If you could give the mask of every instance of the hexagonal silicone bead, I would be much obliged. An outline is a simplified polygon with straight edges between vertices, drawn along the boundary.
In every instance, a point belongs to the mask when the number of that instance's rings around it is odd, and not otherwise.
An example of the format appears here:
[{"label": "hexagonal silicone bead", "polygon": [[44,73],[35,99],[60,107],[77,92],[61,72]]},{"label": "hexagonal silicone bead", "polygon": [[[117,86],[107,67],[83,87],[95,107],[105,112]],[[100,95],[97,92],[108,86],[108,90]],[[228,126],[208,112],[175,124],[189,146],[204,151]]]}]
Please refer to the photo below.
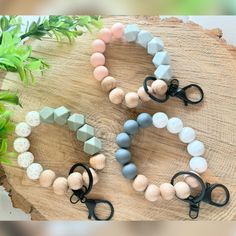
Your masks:
[{"label": "hexagonal silicone bead", "polygon": [[57,123],[59,125],[65,125],[67,122],[68,117],[70,116],[70,112],[66,107],[62,106],[54,110],[54,119],[55,123]]},{"label": "hexagonal silicone bead", "polygon": [[71,115],[68,119],[67,121],[69,129],[73,131],[75,131],[79,128],[85,124],[85,119],[83,115],[75,113],[76,114]]},{"label": "hexagonal silicone bead", "polygon": [[128,24],[124,30],[124,36],[127,42],[132,42],[136,41],[137,37],[137,36],[140,31],[139,27],[135,24],[129,24],[129,26]]},{"label": "hexagonal silicone bead", "polygon": [[54,122],[54,109],[50,107],[44,107],[40,112],[40,118],[41,122],[47,123],[49,124],[53,124]]},{"label": "hexagonal silicone bead", "polygon": [[169,52],[163,51],[161,52],[157,52],[154,57],[152,61],[155,66],[156,67],[157,67],[161,65],[169,65],[170,63],[170,57],[168,53]]},{"label": "hexagonal silicone bead", "polygon": [[92,138],[88,140],[84,143],[84,152],[90,155],[93,155],[97,153],[102,149],[102,145],[101,140],[95,137]]},{"label": "hexagonal silicone bead", "polygon": [[136,43],[145,48],[147,48],[148,43],[153,39],[153,35],[150,32],[142,30],[142,31],[139,32],[137,38]]},{"label": "hexagonal silicone bead", "polygon": [[171,81],[172,74],[170,65],[160,65],[154,73],[156,78],[158,79],[162,79],[168,82],[170,79]]},{"label": "hexagonal silicone bead", "polygon": [[94,128],[92,126],[85,124],[85,125],[81,127],[81,128],[77,130],[77,139],[80,141],[84,142],[89,139],[93,137],[95,135]]},{"label": "hexagonal silicone bead", "polygon": [[156,37],[154,37],[148,44],[147,49],[148,53],[152,55],[155,55],[158,51],[162,51],[164,47],[164,42],[160,39],[162,38]]}]

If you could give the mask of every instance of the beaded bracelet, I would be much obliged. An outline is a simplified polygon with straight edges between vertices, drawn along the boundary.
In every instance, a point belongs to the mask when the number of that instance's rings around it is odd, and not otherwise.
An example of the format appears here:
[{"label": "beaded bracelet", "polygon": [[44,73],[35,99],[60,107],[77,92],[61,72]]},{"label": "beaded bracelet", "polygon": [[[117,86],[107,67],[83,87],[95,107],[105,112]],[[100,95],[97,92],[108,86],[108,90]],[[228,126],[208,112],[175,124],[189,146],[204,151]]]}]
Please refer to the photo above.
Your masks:
[{"label": "beaded bracelet", "polygon": [[[92,44],[92,49],[93,53],[90,59],[91,65],[95,68],[93,73],[96,80],[100,81],[103,90],[109,93],[109,99],[114,104],[121,104],[125,100],[126,107],[133,108],[137,107],[140,102],[146,102],[151,100],[151,99],[157,102],[164,102],[171,96],[176,96],[182,99],[186,103],[196,104],[202,101],[203,97],[203,92],[200,87],[193,84],[190,85],[199,91],[201,96],[199,100],[193,102],[184,92],[184,97],[178,93],[177,88],[175,93],[173,93],[173,86],[171,86],[172,74],[170,63],[170,57],[167,51],[164,50],[164,44],[160,37],[155,37],[149,32],[144,30],[140,30],[136,24],[131,24],[124,27],[124,25],[120,23],[116,23],[109,29],[105,28],[100,31],[99,39],[96,39]],[[105,58],[104,53],[106,49],[106,44],[111,42],[112,38],[117,39],[123,39],[128,42],[135,42],[139,45],[147,49],[148,54],[154,55],[153,61],[152,61],[156,68],[154,73],[155,77],[148,77],[144,82],[144,86],[140,87],[137,92],[128,92],[126,95],[123,90],[117,87],[116,79],[110,76],[108,70],[105,66]],[[152,81],[151,86],[146,85],[148,81]],[[186,87],[182,92],[186,90]]]},{"label": "beaded bracelet", "polygon": [[41,187],[48,187],[52,186],[55,193],[59,195],[65,194],[69,188],[73,190],[77,190],[81,188],[83,184],[88,185],[88,175],[86,171],[82,174],[76,172],[71,174],[68,178],[60,177],[56,178],[55,172],[51,170],[43,170],[42,164],[34,163],[34,155],[29,151],[30,147],[30,141],[26,138],[30,136],[32,128],[40,125],[40,123],[54,124],[55,123],[62,126],[67,124],[70,130],[76,132],[76,136],[78,140],[84,142],[84,152],[89,155],[94,155],[89,161],[91,167],[90,170],[93,176],[93,184],[98,183],[98,177],[95,170],[102,170],[105,166],[106,157],[102,154],[98,154],[102,148],[101,140],[95,137],[95,132],[93,127],[85,123],[85,118],[83,115],[75,113],[71,114],[69,110],[63,106],[56,109],[48,107],[44,107],[40,112],[32,111],[27,114],[25,118],[25,122],[22,122],[16,125],[15,132],[18,136],[14,142],[14,150],[19,153],[18,160],[18,165],[26,169],[27,177],[31,180],[39,180]]},{"label": "beaded bracelet", "polygon": [[174,186],[169,183],[165,183],[160,185],[159,187],[153,184],[149,184],[149,182],[146,176],[139,174],[137,168],[135,164],[131,162],[131,154],[129,150],[132,140],[132,136],[138,133],[140,128],[147,128],[153,124],[156,128],[160,129],[166,127],[169,132],[173,134],[178,134],[179,138],[183,143],[187,144],[187,151],[192,157],[189,163],[190,167],[192,171],[198,174],[204,173],[207,169],[207,161],[201,156],[204,154],[205,150],[204,144],[200,141],[196,139],[196,132],[192,128],[183,126],[183,122],[178,118],[175,117],[168,119],[168,116],[162,112],[158,112],[152,116],[147,113],[141,113],[137,118],[137,120],[129,120],[125,122],[124,127],[124,132],[117,135],[116,140],[117,143],[120,148],[116,152],[115,156],[117,161],[122,165],[122,173],[124,177],[128,179],[133,180],[133,187],[136,191],[141,192],[145,192],[145,198],[150,201],[156,201],[160,196],[166,200],[171,200],[175,195],[182,199],[189,197],[190,193],[190,189],[189,185],[197,188],[197,182],[190,176],[186,176],[186,182],[177,182]]}]

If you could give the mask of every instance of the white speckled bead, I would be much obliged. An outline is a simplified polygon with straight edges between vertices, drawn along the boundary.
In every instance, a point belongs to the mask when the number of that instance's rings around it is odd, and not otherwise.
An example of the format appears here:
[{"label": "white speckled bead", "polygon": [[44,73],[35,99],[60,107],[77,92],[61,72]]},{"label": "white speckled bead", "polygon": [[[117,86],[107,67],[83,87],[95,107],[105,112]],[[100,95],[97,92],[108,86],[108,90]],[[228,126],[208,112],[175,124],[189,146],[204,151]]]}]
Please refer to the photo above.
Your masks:
[{"label": "white speckled bead", "polygon": [[39,179],[41,172],[42,174],[43,168],[40,164],[36,163],[31,164],[29,167],[28,167],[26,172],[29,179],[31,180],[35,180]]},{"label": "white speckled bead", "polygon": [[26,168],[33,163],[34,159],[34,157],[32,153],[30,152],[25,152],[21,153],[18,157],[18,165],[21,167]]},{"label": "white speckled bead", "polygon": [[194,157],[197,156],[201,156],[203,155],[205,151],[205,147],[203,143],[202,142],[198,140],[194,140],[194,141],[188,144],[187,149],[188,153],[192,156]]},{"label": "white speckled bead", "polygon": [[196,134],[195,130],[191,129],[193,128],[188,127],[184,127],[180,133],[179,134],[179,139],[184,143],[189,143],[195,140],[196,136]]},{"label": "white speckled bead", "polygon": [[35,111],[32,111],[28,113],[27,114],[25,118],[26,123],[32,127],[36,127],[40,125],[40,117],[39,112]]},{"label": "white speckled bead", "polygon": [[14,148],[16,152],[21,153],[26,152],[30,147],[30,143],[28,139],[21,137],[20,138],[16,138],[13,144]]},{"label": "white speckled bead", "polygon": [[170,133],[175,134],[176,134],[182,131],[183,127],[183,122],[181,121],[182,120],[176,117],[174,117],[168,120],[167,129]]},{"label": "white speckled bead", "polygon": [[198,156],[197,157],[193,157],[190,161],[189,163],[190,167],[193,171],[199,173],[197,174],[201,174],[204,173],[207,169],[208,165],[206,159],[202,157]]},{"label": "white speckled bead", "polygon": [[157,128],[163,128],[167,125],[168,121],[168,117],[165,113],[161,112],[156,113],[154,114],[152,119],[153,121],[153,125]]},{"label": "white speckled bead", "polygon": [[185,199],[189,197],[191,193],[191,191],[189,185],[187,183],[180,181],[181,182],[177,182],[174,186],[176,192],[176,196],[181,199]]},{"label": "white speckled bead", "polygon": [[31,128],[26,122],[22,122],[18,124],[17,124],[15,129],[15,133],[20,137],[28,137],[31,133]]}]

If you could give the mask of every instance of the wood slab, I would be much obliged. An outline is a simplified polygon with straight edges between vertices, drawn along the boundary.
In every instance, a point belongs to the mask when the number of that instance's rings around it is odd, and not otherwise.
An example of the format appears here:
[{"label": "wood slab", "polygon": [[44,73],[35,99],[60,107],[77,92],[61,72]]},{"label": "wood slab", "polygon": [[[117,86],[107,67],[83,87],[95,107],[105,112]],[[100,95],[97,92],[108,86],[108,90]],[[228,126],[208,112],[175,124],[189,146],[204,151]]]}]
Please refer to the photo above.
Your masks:
[{"label": "wood slab", "polygon": [[[176,19],[161,20],[157,17],[105,17],[104,26],[109,27],[115,22],[120,21],[126,24],[135,22],[143,29],[149,30],[156,36],[161,36],[165,43],[166,48],[171,55],[174,78],[179,79],[182,87],[190,83],[197,83],[202,87],[205,93],[204,103],[196,106],[184,106],[182,102],[177,99],[172,99],[164,104],[158,104],[151,102],[141,105],[136,109],[129,109],[124,106],[113,105],[109,102],[107,94],[102,91],[99,83],[94,80],[89,60],[91,53],[90,44],[96,36],[92,34],[87,34],[79,38],[75,44],[59,43],[50,39],[33,42],[34,54],[47,59],[52,66],[38,82],[36,86],[23,87],[16,75],[8,73],[5,78],[2,88],[14,90],[18,90],[21,97],[23,109],[16,107],[14,121],[21,122],[28,111],[39,110],[44,106],[57,107],[63,105],[69,108],[74,112],[83,113],[90,124],[95,126],[97,136],[102,139],[104,153],[107,157],[107,164],[105,169],[99,173],[100,180],[94,189],[90,196],[108,199],[114,204],[115,210],[114,220],[188,220],[188,205],[176,199],[170,202],[162,201],[151,203],[145,200],[142,194],[135,192],[131,186],[131,182],[123,178],[121,174],[121,168],[114,158],[114,154],[116,150],[115,137],[121,130],[125,120],[135,118],[140,112],[148,112],[152,114],[159,111],[165,112],[171,117],[180,117],[186,126],[190,126],[197,130],[197,137],[206,144],[206,152],[205,156],[209,164],[209,168],[203,179],[213,183],[218,182],[227,186],[231,194],[231,203],[225,207],[218,208],[202,203],[199,220],[236,220],[236,146],[236,127],[235,123],[236,113],[236,58],[235,49],[220,39],[221,35],[219,30],[207,31],[192,23],[184,23]],[[170,181],[171,177],[180,170],[188,170],[189,156],[186,151],[186,145],[182,144],[176,135],[171,135],[167,131],[149,128],[142,131],[136,136],[132,146],[133,159],[139,168],[140,173],[144,174],[154,183],[159,184]],[[6,178],[4,184],[10,192],[15,206],[23,208],[27,212],[32,212],[32,219],[63,220],[87,220],[87,210],[82,204],[72,205],[69,201],[69,196],[56,196],[51,189],[45,189],[27,179],[25,173],[15,162],[13,166],[4,166]],[[79,161],[89,161],[82,151],[82,145],[76,141],[74,133],[70,132],[66,128],[49,125],[43,125],[33,130],[30,140],[32,145],[31,150],[36,155],[36,160],[45,167],[55,170],[58,176],[67,176],[70,166]],[[134,45],[118,42],[114,42],[109,45],[106,54],[107,64],[111,74],[119,81],[119,85],[127,91],[136,91],[141,85],[145,76],[153,74],[154,68],[151,62],[152,58],[144,49]]]}]

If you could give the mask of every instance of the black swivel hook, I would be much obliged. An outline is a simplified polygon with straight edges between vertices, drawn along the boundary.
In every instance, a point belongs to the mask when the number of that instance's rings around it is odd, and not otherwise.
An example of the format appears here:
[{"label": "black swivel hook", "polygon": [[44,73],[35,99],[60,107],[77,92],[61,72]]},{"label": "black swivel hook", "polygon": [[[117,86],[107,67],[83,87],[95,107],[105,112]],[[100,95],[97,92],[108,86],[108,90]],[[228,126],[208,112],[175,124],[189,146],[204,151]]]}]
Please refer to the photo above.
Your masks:
[{"label": "black swivel hook", "polygon": [[[154,81],[157,79],[154,77],[150,76],[145,78],[143,85],[145,91],[149,96],[151,99],[159,103],[163,103],[167,101],[170,97],[176,97],[182,100],[186,106],[189,104],[197,104],[201,102],[204,98],[204,93],[202,89],[199,85],[195,84],[191,84],[186,86],[182,88],[179,88],[179,81],[176,79],[171,80],[170,84],[168,85],[168,89],[163,99],[158,98],[148,91],[148,82],[150,81]],[[194,88],[199,93],[200,97],[198,100],[191,100],[187,95],[187,90],[192,89],[190,88]]]},{"label": "black swivel hook", "polygon": [[[114,213],[114,208],[111,202],[107,201],[108,200],[96,199],[89,199],[85,196],[88,194],[89,194],[92,189],[93,183],[93,177],[91,172],[89,168],[85,165],[81,163],[78,163],[74,165],[70,168],[69,175],[74,172],[76,168],[81,167],[87,172],[89,178],[89,182],[88,186],[86,186],[84,185],[81,189],[77,190],[73,190],[72,189],[73,193],[70,198],[70,202],[73,204],[80,202],[85,204],[88,210],[88,219],[94,219],[99,221],[104,220],[102,221],[107,221],[111,219],[113,217]],[[101,218],[96,215],[96,208],[98,204],[105,204],[109,206],[110,210],[110,216],[109,214],[107,218]]]},{"label": "black swivel hook", "polygon": [[[171,180],[171,184],[174,185],[174,182],[177,177],[184,175],[189,175],[197,179],[201,187],[201,192],[196,196],[190,196],[186,199],[182,199],[178,198],[181,200],[189,203],[189,214],[190,218],[195,219],[198,217],[200,209],[200,204],[202,201],[208,204],[218,207],[222,207],[226,205],[229,201],[230,199],[230,195],[229,191],[226,186],[217,183],[215,184],[204,183],[200,176],[192,172],[184,171],[182,171],[177,173],[173,176]],[[223,190],[225,199],[221,202],[218,202],[214,201],[212,194],[215,189],[219,188]]]}]

